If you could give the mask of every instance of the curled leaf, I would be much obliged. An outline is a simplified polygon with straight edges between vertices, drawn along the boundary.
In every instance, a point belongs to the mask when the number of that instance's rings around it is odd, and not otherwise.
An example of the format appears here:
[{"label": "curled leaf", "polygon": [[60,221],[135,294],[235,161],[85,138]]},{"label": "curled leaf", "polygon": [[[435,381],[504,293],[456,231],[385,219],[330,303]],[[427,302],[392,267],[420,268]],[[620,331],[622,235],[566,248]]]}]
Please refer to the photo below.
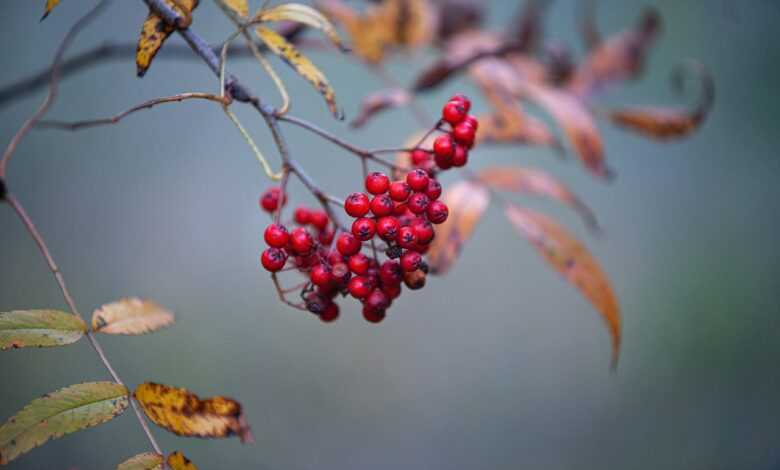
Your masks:
[{"label": "curled leaf", "polygon": [[[166,23],[164,19],[153,10],[151,8],[149,13],[143,24],[137,48],[136,56],[137,74],[141,78],[148,70],[152,61],[168,37],[175,31],[175,27]],[[194,9],[198,6],[199,0],[165,0],[165,2],[179,14],[186,16],[190,15]],[[183,7],[186,11],[182,10]]]},{"label": "curled leaf", "polygon": [[482,186],[469,181],[460,181],[449,188],[441,198],[449,208],[449,216],[445,223],[437,226],[436,235],[427,254],[429,266],[434,274],[443,274],[450,269],[459,255],[465,243],[470,237],[488,206],[490,199],[489,191]]},{"label": "curled leaf", "polygon": [[19,456],[48,441],[74,432],[104,423],[123,413],[129,405],[128,390],[122,385],[112,382],[92,382],[69,386],[35,399],[0,427],[0,464],[6,464]]},{"label": "curled leaf", "polygon": [[294,3],[287,3],[269,9],[261,10],[255,17],[255,21],[266,22],[287,21],[291,21],[304,24],[320,30],[336,46],[343,51],[349,51],[349,48],[344,45],[340,37],[332,23],[323,15],[315,9],[306,5]]},{"label": "curled leaf", "polygon": [[179,451],[176,451],[168,455],[167,459],[167,463],[169,467],[173,470],[198,470],[194,463]]},{"label": "curled leaf", "polygon": [[357,117],[350,123],[350,127],[357,128],[362,127],[374,116],[382,111],[403,106],[409,103],[411,99],[411,95],[405,89],[395,88],[394,89],[382,90],[372,93],[363,99],[360,110]]},{"label": "curled leaf", "polygon": [[154,452],[145,452],[137,455],[121,463],[117,466],[116,470],[163,470],[164,464],[164,460],[163,456]]},{"label": "curled leaf", "polygon": [[590,230],[599,231],[598,223],[591,209],[585,204],[562,183],[543,171],[529,168],[509,167],[488,167],[479,172],[478,177],[480,181],[498,190],[514,192],[546,197],[562,202],[578,212]]},{"label": "curled leaf", "polygon": [[83,320],[77,316],[69,313],[53,310],[27,310],[21,311],[0,312],[0,350],[28,347],[47,347],[64,345],[76,342],[86,333],[86,326]]},{"label": "curled leaf", "polygon": [[43,21],[50,13],[60,2],[60,0],[47,0],[46,2],[45,11],[40,21]]},{"label": "curled leaf", "polygon": [[225,5],[231,10],[235,13],[242,17],[247,17],[249,13],[249,8],[247,0],[223,0]]},{"label": "curled leaf", "polygon": [[138,335],[155,331],[173,324],[175,315],[152,301],[135,298],[126,298],[105,305],[94,311],[92,318],[92,329],[97,332],[109,334]]},{"label": "curled leaf", "polygon": [[178,388],[156,383],[147,382],[137,386],[133,395],[151,421],[173,433],[181,436],[207,438],[224,438],[236,434],[242,443],[251,442],[253,438],[250,429],[243,416],[241,404],[234,400],[220,396],[203,399],[183,388]]},{"label": "curled leaf", "polygon": [[307,58],[300,53],[297,48],[278,33],[266,27],[261,26],[255,29],[258,36],[272,52],[276,54],[295,70],[300,75],[312,84],[323,96],[332,114],[338,119],[343,119],[343,114],[338,109],[336,103],[335,93],[324,74]]},{"label": "curled leaf", "polygon": [[606,323],[612,339],[612,367],[616,367],[619,354],[621,338],[621,321],[619,308],[608,279],[597,262],[582,244],[563,228],[544,215],[512,205],[506,205],[506,216],[520,234],[526,237],[537,249],[552,267],[578,288],[583,295],[599,312]]}]

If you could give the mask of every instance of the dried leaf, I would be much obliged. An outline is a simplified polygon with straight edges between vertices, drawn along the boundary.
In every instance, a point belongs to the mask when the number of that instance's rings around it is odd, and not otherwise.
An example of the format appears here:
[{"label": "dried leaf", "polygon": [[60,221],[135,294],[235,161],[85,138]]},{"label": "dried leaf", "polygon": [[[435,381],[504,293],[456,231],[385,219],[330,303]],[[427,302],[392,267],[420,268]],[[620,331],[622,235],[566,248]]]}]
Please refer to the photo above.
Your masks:
[{"label": "dried leaf", "polygon": [[599,231],[598,223],[591,209],[585,204],[562,183],[543,171],[529,168],[509,167],[488,167],[479,172],[478,177],[482,182],[496,189],[500,190],[546,197],[559,201],[569,206],[580,214],[585,223],[591,230]]},{"label": "dried leaf", "polygon": [[312,84],[323,96],[332,114],[338,119],[343,119],[343,114],[337,107],[336,102],[335,93],[324,74],[307,58],[300,53],[297,48],[276,32],[266,27],[261,26],[255,29],[258,36],[272,52],[276,54],[295,70],[300,75]]},{"label": "dried leaf", "polygon": [[350,51],[343,43],[333,24],[317,10],[309,6],[295,3],[287,3],[266,10],[262,10],[256,15],[255,20],[263,22],[288,21],[292,21],[308,25],[314,28],[321,30],[331,42],[343,51]]},{"label": "dried leaf", "polygon": [[616,367],[619,354],[621,338],[621,321],[619,307],[608,280],[597,262],[582,244],[569,233],[546,216],[527,209],[507,204],[506,211],[507,217],[520,234],[528,238],[552,267],[578,288],[588,301],[600,312],[606,323],[612,339],[612,367]]},{"label": "dried leaf", "polygon": [[373,93],[364,98],[358,115],[350,124],[351,127],[356,128],[362,127],[375,115],[385,110],[400,107],[409,103],[411,99],[411,95],[406,90],[398,88],[382,90]]},{"label": "dried leaf", "polygon": [[225,5],[229,8],[235,13],[243,17],[247,17],[249,13],[249,8],[247,0],[223,0]]},{"label": "dried leaf", "polygon": [[245,421],[240,403],[231,399],[219,396],[201,400],[198,396],[183,388],[176,388],[161,384],[148,382],[138,385],[133,395],[151,421],[177,435],[204,438],[221,438],[237,435],[242,443],[251,442],[253,438],[249,426]]},{"label": "dried leaf", "polygon": [[92,318],[92,329],[97,332],[109,334],[138,335],[155,331],[173,324],[175,315],[152,301],[135,298],[126,298],[105,305],[94,311]]},{"label": "dried leaf", "polygon": [[45,11],[42,17],[41,17],[40,21],[43,21],[50,13],[60,2],[60,0],[47,0],[46,2]]},{"label": "dried leaf", "polygon": [[443,274],[450,269],[459,255],[465,242],[469,239],[481,217],[488,206],[490,199],[489,191],[482,186],[468,181],[460,181],[449,188],[441,198],[449,208],[449,217],[445,223],[437,226],[435,239],[432,243],[428,252],[428,262],[433,274]]},{"label": "dried leaf", "polygon": [[[175,31],[175,27],[166,23],[157,13],[150,9],[149,13],[143,24],[137,48],[136,56],[137,74],[141,78],[148,70],[152,61],[168,37]],[[198,6],[199,0],[165,0],[165,2],[179,14],[187,16]],[[185,13],[179,6],[188,9]]]},{"label": "dried leaf", "polygon": [[167,462],[168,466],[173,470],[198,470],[197,466],[190,460],[179,451],[176,451],[168,455]]},{"label": "dried leaf", "polygon": [[538,48],[542,40],[543,32],[542,20],[545,12],[550,3],[550,0],[527,0],[519,11],[512,25],[512,29],[510,35],[518,44],[518,50],[524,53],[532,53]]},{"label": "dried leaf", "polygon": [[137,455],[119,464],[116,470],[163,470],[164,466],[164,457],[161,455],[154,452],[145,452]]},{"label": "dried leaf", "polygon": [[35,399],[0,427],[0,464],[6,464],[20,455],[53,439],[106,422],[123,413],[128,406],[128,390],[122,385],[111,382],[92,382],[69,386]]},{"label": "dried leaf", "polygon": [[83,320],[77,316],[69,313],[53,310],[29,310],[21,311],[0,312],[0,351],[12,348],[35,347],[47,347],[64,345],[76,342],[85,334],[87,328]]}]

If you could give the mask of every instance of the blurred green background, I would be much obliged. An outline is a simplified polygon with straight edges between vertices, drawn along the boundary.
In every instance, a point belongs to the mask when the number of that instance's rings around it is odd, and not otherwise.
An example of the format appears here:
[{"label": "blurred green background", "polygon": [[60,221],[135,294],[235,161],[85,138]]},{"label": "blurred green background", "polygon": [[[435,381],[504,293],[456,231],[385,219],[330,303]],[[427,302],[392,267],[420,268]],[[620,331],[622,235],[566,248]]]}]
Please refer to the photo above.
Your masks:
[{"label": "blurred green background", "polygon": [[[711,67],[717,86],[716,106],[701,130],[689,139],[673,143],[651,142],[601,123],[608,158],[619,177],[609,185],[591,179],[574,159],[561,161],[549,150],[518,147],[479,148],[472,165],[515,164],[544,168],[570,185],[595,210],[607,234],[600,239],[590,236],[573,212],[549,202],[523,201],[558,218],[590,247],[611,279],[623,311],[623,350],[618,372],[609,373],[609,338],[597,313],[511,230],[497,207],[491,209],[451,275],[399,300],[379,327],[364,322],[354,302],[345,302],[341,320],[330,326],[281,305],[258,261],[266,218],[257,208],[257,197],[268,184],[239,134],[214,105],[198,102],[169,105],[131,117],[118,126],[79,132],[34,131],[20,147],[10,167],[11,187],[38,223],[84,314],[113,299],[132,295],[152,298],[178,313],[176,326],[146,337],[102,337],[108,355],[129,385],[149,380],[187,387],[202,395],[225,394],[243,402],[258,443],[242,447],[236,439],[207,441],[179,438],[160,429],[153,430],[166,450],[181,449],[202,468],[341,469],[519,469],[780,469],[780,252],[778,143],[780,49],[775,45],[780,4],[772,0],[599,1],[598,21],[603,33],[616,32],[633,23],[643,5],[656,5],[665,23],[643,78],[609,95],[609,103],[669,105],[680,101],[668,88],[668,74],[681,59],[695,57]],[[143,80],[136,79],[132,59],[99,66],[65,81],[51,118],[78,119],[107,116],[150,98],[185,91],[216,91],[215,77],[198,61],[157,61]],[[5,420],[35,396],[77,382],[108,377],[85,341],[61,349],[7,351],[0,356],[0,420]],[[44,1],[5,0],[0,7],[1,86],[47,65],[67,29],[93,1],[67,0],[44,23],[38,23]],[[131,412],[108,424],[49,443],[14,462],[9,468],[107,468],[149,447]],[[0,309],[64,307],[58,288],[12,210],[0,207]],[[407,111],[392,111],[358,133],[331,119],[317,94],[278,63],[294,95],[293,112],[367,147],[399,146],[418,127]],[[359,167],[350,155],[291,127],[292,152],[324,186],[341,196],[359,187]],[[383,85],[353,60],[328,52],[310,54],[331,80],[348,115],[354,116],[362,96]],[[133,42],[147,10],[141,1],[122,0],[77,39],[72,54],[104,41]],[[575,31],[576,2],[555,1],[546,22],[547,35],[582,50]],[[0,109],[0,140],[4,145],[42,99],[43,92]],[[209,1],[194,14],[197,31],[214,44],[225,37],[230,25]],[[268,97],[276,96],[271,84],[249,60],[235,60],[229,67]],[[393,59],[388,69],[406,83],[432,54]],[[460,78],[420,101],[433,114],[451,92],[476,90]],[[268,135],[255,114],[240,113],[270,157],[277,158]],[[492,1],[489,23],[502,26],[518,2]],[[298,185],[293,202],[311,202]]]}]

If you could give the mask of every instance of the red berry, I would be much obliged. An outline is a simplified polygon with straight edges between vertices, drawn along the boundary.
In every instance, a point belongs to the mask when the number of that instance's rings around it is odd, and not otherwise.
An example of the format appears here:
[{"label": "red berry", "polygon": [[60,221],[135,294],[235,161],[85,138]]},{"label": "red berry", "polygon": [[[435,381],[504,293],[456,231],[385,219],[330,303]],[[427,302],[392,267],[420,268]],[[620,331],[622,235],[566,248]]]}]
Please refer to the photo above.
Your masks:
[{"label": "red berry", "polygon": [[443,202],[438,200],[430,203],[426,209],[426,213],[428,217],[428,220],[434,224],[440,224],[446,221],[448,216],[448,209],[447,205]]},{"label": "red berry", "polygon": [[372,291],[365,300],[364,305],[375,311],[383,311],[387,309],[390,305],[390,300],[386,294],[382,290],[377,288]]},{"label": "red berry", "polygon": [[467,111],[464,106],[462,102],[453,100],[446,103],[442,110],[442,119],[450,124],[454,126],[462,121],[467,116]]},{"label": "red berry", "polygon": [[405,215],[408,210],[407,204],[403,203],[397,203],[394,208],[393,215],[397,216],[401,216]]},{"label": "red berry", "polygon": [[461,167],[465,166],[468,161],[468,150],[462,145],[457,145],[451,160],[451,165],[455,167]]},{"label": "red berry", "polygon": [[390,185],[389,190],[389,195],[392,200],[399,202],[404,202],[410,195],[412,190],[408,184],[404,181],[395,181]]},{"label": "red berry", "polygon": [[264,232],[264,240],[270,247],[279,248],[284,248],[287,244],[289,242],[290,236],[285,226],[278,224],[270,224]]},{"label": "red berry", "polygon": [[414,149],[411,154],[411,162],[414,167],[423,166],[431,160],[431,154],[423,149]]},{"label": "red berry", "polygon": [[318,264],[312,268],[310,274],[310,278],[313,284],[320,286],[326,286],[330,284],[333,279],[332,273],[330,267],[324,264]]},{"label": "red berry", "polygon": [[431,242],[435,236],[435,232],[433,226],[429,221],[424,220],[414,223],[412,226],[415,232],[416,237],[419,244],[425,245]]},{"label": "red berry", "polygon": [[358,238],[350,233],[341,233],[336,243],[336,247],[339,253],[344,256],[350,256],[354,254],[359,252],[361,248],[361,244]]},{"label": "red berry", "polygon": [[362,312],[363,316],[368,322],[373,323],[380,323],[385,317],[385,310],[374,310],[369,307],[364,305]]},{"label": "red berry", "polygon": [[469,148],[473,145],[476,131],[469,123],[463,122],[453,128],[452,135],[456,142]]},{"label": "red berry", "polygon": [[358,275],[364,275],[368,272],[369,266],[369,258],[365,255],[361,253],[357,253],[349,257],[348,264],[350,270],[354,273]]},{"label": "red berry", "polygon": [[472,115],[467,115],[463,121],[469,124],[473,127],[475,131],[478,130],[479,124],[479,123],[476,117]]},{"label": "red berry", "polygon": [[429,200],[428,196],[424,193],[414,193],[409,199],[407,205],[410,211],[415,214],[420,214],[424,212],[429,204]]},{"label": "red berry", "polygon": [[348,284],[348,290],[350,294],[354,297],[359,299],[363,299],[367,297],[371,292],[373,288],[372,284],[366,277],[360,276],[356,276],[351,278]]},{"label": "red berry", "polygon": [[380,194],[382,195],[377,195],[371,200],[370,207],[371,211],[375,216],[380,217],[386,216],[392,214],[394,210],[395,206],[392,199],[386,194]]},{"label": "red berry", "polygon": [[438,153],[435,157],[435,162],[438,167],[442,170],[446,170],[452,167],[452,161],[455,155],[438,155]]},{"label": "red berry", "polygon": [[440,183],[434,178],[430,178],[425,193],[428,197],[430,201],[437,200],[440,196],[442,192],[442,187]]},{"label": "red berry", "polygon": [[441,135],[435,139],[433,146],[434,154],[439,157],[444,158],[451,157],[454,151],[455,144],[452,138],[449,134],[444,134],[446,135]]},{"label": "red berry", "polygon": [[297,254],[304,255],[309,254],[314,247],[314,241],[311,235],[304,227],[299,227],[294,229],[290,237],[290,243],[291,247]]},{"label": "red berry", "polygon": [[333,279],[338,285],[343,286],[351,279],[351,273],[346,263],[340,262],[332,265],[331,270],[331,274]]},{"label": "red berry", "polygon": [[261,257],[261,264],[268,272],[277,272],[283,268],[287,259],[287,255],[280,249],[271,247],[263,251]]},{"label": "red berry", "polygon": [[383,285],[382,290],[388,297],[390,300],[395,299],[399,297],[401,293],[400,281],[398,284],[390,285]]},{"label": "red berry", "polygon": [[304,269],[308,268],[319,261],[316,257],[317,256],[307,255],[304,256],[295,256],[293,259],[296,267],[300,269]]},{"label": "red berry", "polygon": [[[262,209],[268,212],[272,212],[276,211],[279,206],[281,197],[281,192],[280,188],[276,187],[271,187],[261,195],[259,203]],[[283,206],[286,201],[286,197],[285,200],[280,202]]]},{"label": "red berry", "polygon": [[346,213],[352,217],[356,217],[356,218],[365,216],[369,210],[369,199],[364,193],[355,192],[348,196],[345,201],[344,206]]},{"label": "red berry", "polygon": [[397,261],[391,260],[387,260],[381,265],[379,272],[379,277],[383,285],[399,285],[402,281],[403,273],[400,265]]},{"label": "red berry", "polygon": [[304,207],[297,207],[294,212],[294,220],[297,224],[302,225],[306,225],[310,222],[311,218],[311,214],[310,210]]},{"label": "red berry", "polygon": [[311,225],[320,230],[324,230],[327,227],[329,220],[328,216],[326,212],[322,210],[311,211],[310,221]]},{"label": "red berry", "polygon": [[471,106],[471,102],[470,100],[466,95],[462,94],[456,94],[450,98],[450,101],[454,101],[458,102],[464,107],[466,112],[470,111]]},{"label": "red berry", "polygon": [[429,178],[428,174],[425,170],[417,169],[410,172],[406,175],[406,181],[409,186],[413,191],[418,192],[423,192],[427,189],[428,185]]},{"label": "red berry", "polygon": [[373,172],[368,175],[365,180],[365,186],[367,191],[372,194],[376,195],[385,193],[388,189],[390,184],[389,178],[384,174],[380,172]]},{"label": "red berry", "polygon": [[424,287],[426,282],[426,273],[421,270],[417,270],[412,272],[406,272],[403,277],[404,277],[404,283],[408,288],[412,290],[416,290],[420,289]]},{"label": "red berry", "polygon": [[335,235],[335,231],[331,229],[327,229],[321,231],[318,235],[318,240],[321,245],[330,245],[332,242]]},{"label": "red berry", "polygon": [[416,234],[414,229],[410,226],[406,226],[399,229],[398,231],[397,242],[399,246],[406,249],[410,249],[414,247],[418,242]]},{"label": "red berry", "polygon": [[341,263],[345,261],[344,257],[338,250],[334,250],[327,254],[327,262],[332,266],[338,263]]},{"label": "red berry", "polygon": [[421,267],[422,263],[422,256],[418,252],[414,251],[407,251],[401,256],[400,263],[401,268],[405,272],[412,272],[417,270]]},{"label": "red berry", "polygon": [[352,225],[351,230],[352,234],[360,240],[365,241],[370,240],[374,236],[376,228],[374,220],[367,218],[363,217],[355,220]]},{"label": "red berry", "polygon": [[325,307],[319,315],[320,320],[326,323],[334,322],[339,316],[339,308],[337,304],[332,302]]},{"label": "red berry", "polygon": [[389,216],[387,217],[383,217],[378,220],[376,226],[376,232],[382,239],[386,241],[395,240],[397,236],[398,232],[400,228],[400,223],[396,217]]}]

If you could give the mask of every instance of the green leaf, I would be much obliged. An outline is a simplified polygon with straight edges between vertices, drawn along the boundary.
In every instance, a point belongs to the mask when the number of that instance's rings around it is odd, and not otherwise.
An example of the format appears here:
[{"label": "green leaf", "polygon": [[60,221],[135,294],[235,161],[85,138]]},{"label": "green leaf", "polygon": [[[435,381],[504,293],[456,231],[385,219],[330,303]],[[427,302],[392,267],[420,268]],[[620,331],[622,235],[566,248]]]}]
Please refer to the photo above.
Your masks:
[{"label": "green leaf", "polygon": [[87,328],[83,320],[77,316],[65,312],[53,310],[25,310],[21,311],[0,312],[0,350],[27,347],[47,347],[64,345],[76,342],[83,336]]},{"label": "green leaf", "polygon": [[51,439],[61,437],[67,434],[104,423],[124,412],[129,404],[128,391],[125,386],[112,382],[89,382],[70,386],[45,395],[31,402],[0,427],[0,464],[6,464],[14,459]]},{"label": "green leaf", "polygon": [[116,470],[163,470],[164,466],[164,459],[162,455],[152,452],[145,452],[137,455],[119,464]]}]

